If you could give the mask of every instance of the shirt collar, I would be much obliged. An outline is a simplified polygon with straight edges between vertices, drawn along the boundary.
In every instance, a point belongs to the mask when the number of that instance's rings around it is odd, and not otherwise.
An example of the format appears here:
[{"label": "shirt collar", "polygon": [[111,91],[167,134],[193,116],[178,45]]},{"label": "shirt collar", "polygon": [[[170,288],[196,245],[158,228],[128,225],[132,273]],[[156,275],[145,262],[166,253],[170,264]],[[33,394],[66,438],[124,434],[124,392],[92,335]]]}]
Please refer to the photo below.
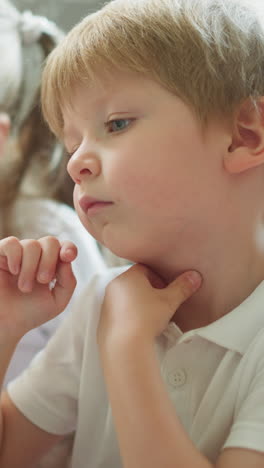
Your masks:
[{"label": "shirt collar", "polygon": [[177,343],[187,342],[195,336],[199,336],[220,346],[239,353],[243,355],[252,341],[259,331],[264,325],[264,280],[243,302],[229,313],[207,326],[184,333],[182,333],[175,323],[170,323],[163,334],[168,341],[169,346],[173,346],[177,337]]}]

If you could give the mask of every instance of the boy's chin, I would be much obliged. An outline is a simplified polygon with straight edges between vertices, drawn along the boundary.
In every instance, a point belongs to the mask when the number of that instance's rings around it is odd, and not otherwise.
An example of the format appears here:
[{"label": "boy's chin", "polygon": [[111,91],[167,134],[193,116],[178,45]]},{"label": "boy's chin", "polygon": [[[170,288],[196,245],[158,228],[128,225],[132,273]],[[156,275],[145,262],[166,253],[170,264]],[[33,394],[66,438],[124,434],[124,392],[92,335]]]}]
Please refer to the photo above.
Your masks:
[{"label": "boy's chin", "polygon": [[153,249],[149,242],[144,239],[137,238],[130,236],[126,235],[122,236],[116,235],[116,233],[109,230],[107,231],[105,230],[101,238],[96,240],[118,257],[124,259],[131,263],[141,263],[147,265],[147,266],[157,262],[157,249]]}]

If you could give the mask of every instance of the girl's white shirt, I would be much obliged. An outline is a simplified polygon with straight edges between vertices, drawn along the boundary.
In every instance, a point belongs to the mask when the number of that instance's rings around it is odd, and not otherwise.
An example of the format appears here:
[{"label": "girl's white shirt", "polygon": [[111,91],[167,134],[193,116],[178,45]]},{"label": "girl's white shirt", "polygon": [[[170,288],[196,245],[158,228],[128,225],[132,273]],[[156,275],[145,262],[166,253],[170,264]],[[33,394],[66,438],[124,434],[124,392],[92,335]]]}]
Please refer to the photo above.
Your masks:
[{"label": "girl's white shirt", "polygon": [[[66,205],[56,201],[40,198],[30,198],[25,196],[18,199],[14,204],[12,208],[11,219],[11,223],[15,226],[14,235],[21,239],[28,238],[32,238],[36,239],[41,237],[50,235],[55,236],[60,240],[70,240],[75,243],[78,249],[78,257],[73,263],[73,268],[77,281],[77,285],[75,291],[71,300],[64,312],[54,319],[27,333],[20,341],[17,347],[10,364],[5,378],[4,385],[21,373],[28,365],[33,357],[44,347],[72,306],[73,301],[79,295],[83,288],[89,281],[92,275],[105,270],[106,265],[95,241],[89,233],[85,230],[73,209]],[[3,221],[0,214],[0,229]]]}]

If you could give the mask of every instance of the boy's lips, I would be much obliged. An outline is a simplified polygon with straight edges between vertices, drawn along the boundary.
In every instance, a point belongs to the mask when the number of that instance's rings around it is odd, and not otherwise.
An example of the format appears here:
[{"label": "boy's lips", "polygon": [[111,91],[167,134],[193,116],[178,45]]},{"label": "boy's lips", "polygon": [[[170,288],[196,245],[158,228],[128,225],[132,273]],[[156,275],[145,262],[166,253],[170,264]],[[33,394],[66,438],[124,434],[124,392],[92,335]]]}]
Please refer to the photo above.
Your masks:
[{"label": "boy's lips", "polygon": [[100,210],[105,207],[114,204],[111,202],[105,201],[86,196],[84,196],[79,200],[79,204],[81,208],[86,215],[91,215],[96,213]]}]

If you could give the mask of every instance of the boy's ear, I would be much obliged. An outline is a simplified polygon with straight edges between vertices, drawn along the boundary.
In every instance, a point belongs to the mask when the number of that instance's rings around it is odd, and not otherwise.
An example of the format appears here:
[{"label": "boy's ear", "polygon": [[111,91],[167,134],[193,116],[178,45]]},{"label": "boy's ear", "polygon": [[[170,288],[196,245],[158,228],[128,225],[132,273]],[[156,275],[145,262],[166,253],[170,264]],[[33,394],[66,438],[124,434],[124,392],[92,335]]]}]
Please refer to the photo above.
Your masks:
[{"label": "boy's ear", "polygon": [[10,127],[10,119],[7,113],[0,113],[0,156],[4,153],[5,145],[7,141],[9,135]]},{"label": "boy's ear", "polygon": [[258,166],[264,163],[264,98],[261,98],[255,106],[249,99],[242,103],[235,116],[232,137],[232,142],[224,159],[224,166],[228,173],[239,173]]}]

